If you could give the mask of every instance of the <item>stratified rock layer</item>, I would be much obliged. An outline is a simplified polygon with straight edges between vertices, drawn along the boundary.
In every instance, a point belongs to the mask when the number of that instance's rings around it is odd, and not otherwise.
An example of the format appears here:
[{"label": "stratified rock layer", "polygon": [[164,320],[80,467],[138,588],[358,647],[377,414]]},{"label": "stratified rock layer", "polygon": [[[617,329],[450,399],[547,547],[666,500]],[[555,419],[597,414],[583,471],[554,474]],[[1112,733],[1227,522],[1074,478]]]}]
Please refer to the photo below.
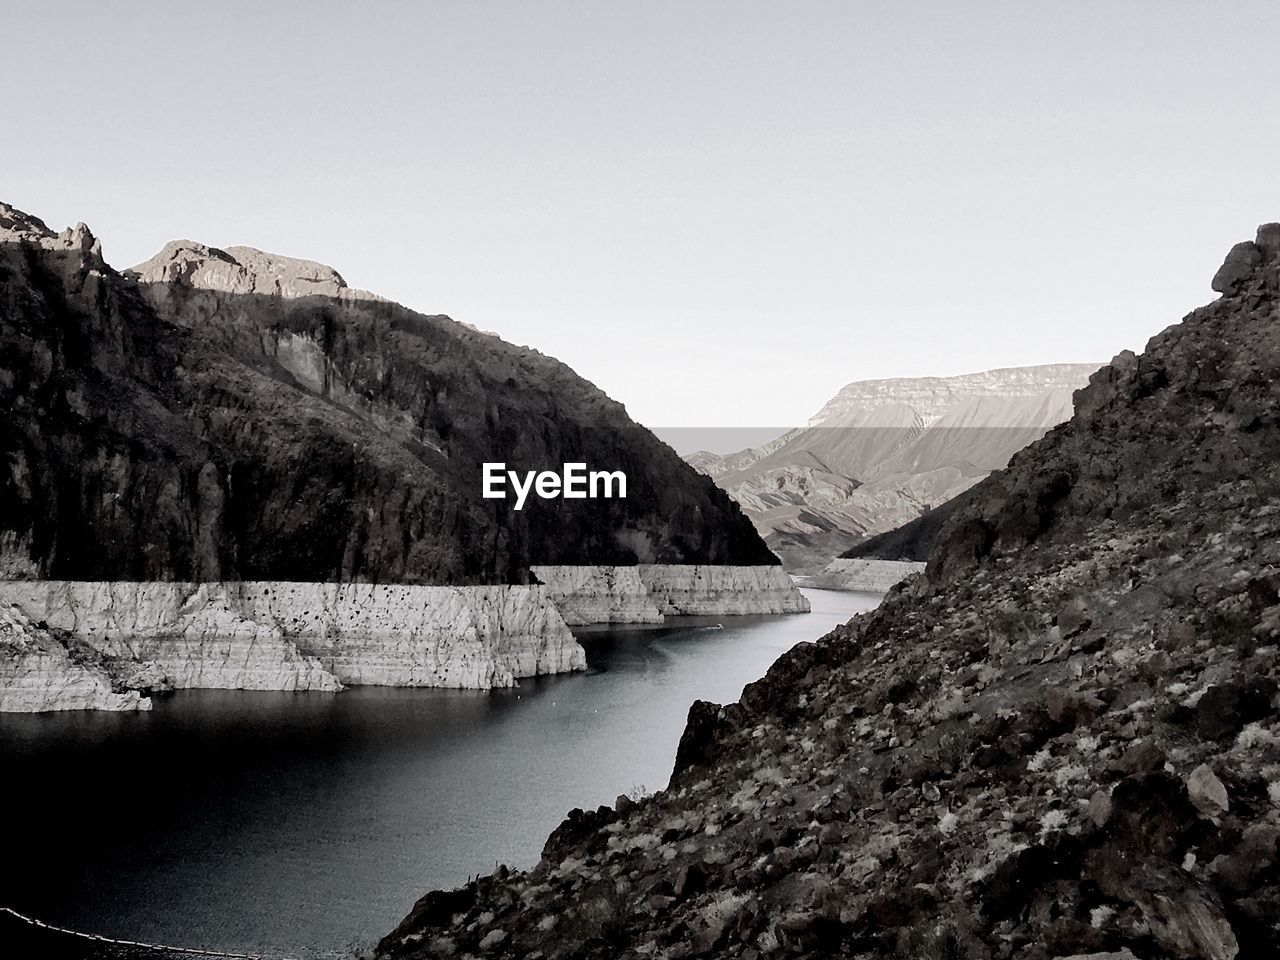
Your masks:
[{"label": "stratified rock layer", "polygon": [[781,566],[639,565],[639,574],[651,598],[663,616],[775,614],[809,612],[810,605]]},{"label": "stratified rock layer", "polygon": [[[853,544],[873,534],[891,530],[956,497],[993,470],[1006,466],[1010,456],[1071,415],[1072,392],[1085,384],[1097,364],[1054,364],[993,370],[968,375],[858,381],[846,385],[805,425],[759,447],[719,457],[701,452],[686,457],[732,495],[791,572],[810,574]],[[920,560],[921,556],[883,556],[879,558]]]},{"label": "stratified rock layer", "polygon": [[446,587],[260,582],[214,584],[37,581],[0,583],[0,602],[14,605],[30,618],[66,632],[100,654],[118,677],[146,676],[168,688],[212,688],[333,691],[345,684],[482,688],[513,687],[518,678],[585,669],[585,656],[541,587],[503,586]]},{"label": "stratified rock layer", "polygon": [[630,567],[602,566],[541,566],[533,568],[534,575],[547,586],[553,601],[570,624],[579,625],[603,623],[660,623],[668,616],[773,614],[809,612],[809,604],[780,566],[641,565]]},{"label": "stratified rock layer", "polygon": [[920,562],[836,558],[806,583],[814,588],[852,591],[884,593],[905,579],[925,569],[925,564]]},{"label": "stratified rock layer", "polygon": [[79,639],[110,661],[122,677],[143,672],[171,689],[206,688],[261,690],[340,690],[340,682],[314,658],[305,656],[277,624],[258,620],[236,594],[243,585],[163,583],[34,581],[0,583],[0,601],[14,604],[28,616]]},{"label": "stratified rock layer", "polygon": [[[0,581],[0,604],[8,604],[16,616],[42,623],[79,643],[95,662],[86,669],[67,657],[67,644],[50,635],[27,650],[47,658],[13,667],[12,678],[40,675],[51,692],[46,698],[17,691],[35,680],[13,680],[11,694],[23,709],[78,709],[115,701],[61,695],[54,687],[83,685],[91,675],[116,688],[149,691],[195,688],[334,691],[344,684],[485,689],[513,687],[520,678],[585,670],[585,654],[566,624],[657,623],[671,615],[730,615],[805,612],[809,605],[780,567],[717,567],[648,565],[625,567],[538,567],[536,573],[548,586],[481,585],[456,587],[259,581],[215,583],[63,581]],[[6,695],[0,680],[0,710]]]},{"label": "stratified rock layer", "polygon": [[19,609],[0,600],[0,712],[36,712],[85,709],[115,711],[151,709],[151,701],[135,690],[119,690],[108,672],[90,651],[74,649],[42,627],[37,625]]},{"label": "stratified rock layer", "polygon": [[636,566],[534,566],[531,571],[538,581],[546,586],[551,597],[567,623],[574,626],[583,625],[619,623],[661,623],[664,618],[647,589]]},{"label": "stratified rock layer", "polygon": [[[560,362],[443,317],[423,315],[349,287],[331,267],[239,247],[224,250],[178,241],[129,274],[112,270],[84,225],[56,234],[35,218],[0,205],[0,576],[58,579],[208,582],[271,580],[436,584],[528,583],[530,564],[777,563],[729,497],[626,415],[626,410]],[[556,470],[569,461],[627,475],[627,498],[514,502],[482,498],[482,463],[505,462],[513,471]]]},{"label": "stratified rock layer", "polygon": [[891,591],[879,608],[784,656],[733,705],[693,704],[668,790],[642,801],[572,813],[547,841],[540,864],[528,872],[498,871],[457,891],[429,893],[378,949],[381,957],[655,957],[956,958],[960,960],[1056,960],[1086,957],[1201,960],[1272,960],[1280,950],[1280,224],[1235,250],[1214,283],[1226,295],[1151,340],[1143,357],[1123,353],[1076,396],[1076,415],[980,484],[945,522],[924,574]]}]

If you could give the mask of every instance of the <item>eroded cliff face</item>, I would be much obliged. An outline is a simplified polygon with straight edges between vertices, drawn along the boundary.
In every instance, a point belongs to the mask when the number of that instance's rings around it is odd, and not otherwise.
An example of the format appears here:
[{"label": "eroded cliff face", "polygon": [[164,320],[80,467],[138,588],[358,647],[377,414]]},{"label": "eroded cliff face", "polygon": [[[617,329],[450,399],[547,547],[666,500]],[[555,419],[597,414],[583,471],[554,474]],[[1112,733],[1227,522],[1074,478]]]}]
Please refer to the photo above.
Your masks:
[{"label": "eroded cliff face", "polygon": [[606,566],[536,566],[532,571],[539,581],[547,586],[553,601],[570,624],[581,625],[604,623],[660,623],[668,616],[774,614],[808,612],[811,606],[780,566],[637,565],[628,567]]},{"label": "eroded cliff face", "polygon": [[544,585],[567,623],[577,626],[582,625],[622,623],[661,623],[664,618],[649,593],[636,566],[534,566],[531,573]]},{"label": "eroded cliff face", "polygon": [[378,949],[386,959],[479,955],[561,958],[764,956],[1002,960],[1185,958],[1189,960],[1267,960],[1280,955],[1280,272],[1280,223],[1234,249],[1213,283],[1223,297],[1154,338],[1143,356],[1122,355],[1077,396],[1076,414],[979,485],[945,522],[923,575],[892,591],[878,609],[786,654],[733,705],[693,704],[669,789],[643,801],[572,813],[549,839],[532,871],[500,870],[457,891],[429,893]]},{"label": "eroded cliff face", "polygon": [[689,458],[733,496],[792,573],[811,574],[856,542],[902,525],[963,493],[991,471],[1006,465],[1011,455],[1071,415],[1073,391],[1086,383],[1096,364],[1055,364],[1001,369],[960,376],[887,379],[849,383],[802,428],[796,429],[762,446],[721,457],[698,453]]},{"label": "eroded cliff face", "polygon": [[585,655],[543,588],[522,586],[429,587],[390,585],[344,584],[246,583],[238,586],[238,601],[248,617],[278,625],[305,652],[316,657],[345,683],[399,686],[436,686],[481,689],[515,686],[518,678],[585,670]]},{"label": "eroded cliff face", "polygon": [[71,646],[34,622],[20,610],[0,600],[0,712],[40,712],[56,710],[97,710],[118,711],[151,709],[151,701],[135,690],[122,690],[93,652]]},{"label": "eroded cliff face", "polygon": [[828,564],[808,581],[807,585],[814,588],[866,592],[885,593],[907,578],[923,571],[927,564],[919,562],[867,559],[837,558]]},{"label": "eroded cliff face", "polygon": [[542,588],[514,586],[444,587],[258,582],[215,584],[33,581],[0,583],[0,602],[11,604],[29,618],[66,632],[95,652],[119,683],[174,688],[209,688],[336,691],[344,684],[479,688],[512,687],[520,677],[585,669],[585,656]]},{"label": "eroded cliff face", "polygon": [[640,565],[639,572],[641,579],[660,612],[665,615],[731,615],[801,613],[809,611],[810,605],[781,567],[761,567],[686,565]]},{"label": "eroded cliff face", "polygon": [[[671,615],[722,615],[806,612],[809,604],[779,567],[647,566],[615,567],[537,567],[535,572],[547,585],[436,586],[268,581],[203,583],[0,580],[0,604],[8,604],[16,616],[45,624],[89,653],[97,675],[115,689],[147,692],[193,688],[336,691],[346,684],[487,689],[516,686],[520,678],[585,670],[585,654],[567,624],[656,623]],[[49,686],[83,683],[83,671],[65,656],[39,665]],[[50,695],[39,710],[93,708],[93,701]],[[37,650],[66,651],[66,643],[51,637]],[[35,668],[30,664],[20,668],[23,677]]]},{"label": "eroded cliff face", "polygon": [[[627,416],[625,409],[558,361],[439,316],[423,315],[349,287],[331,267],[239,247],[225,251],[182,240],[125,275],[112,269],[84,225],[56,234],[35,218],[0,204],[0,457],[0,575],[57,579],[207,582],[274,580],[432,584],[526,583],[530,564],[773,563],[777,561],[730,498]],[[482,498],[481,463],[501,461],[518,470],[558,469],[567,461],[627,474],[626,499],[533,502],[516,512],[509,501]]]},{"label": "eroded cliff face", "polygon": [[145,682],[166,689],[207,688],[258,690],[337,690],[342,685],[317,659],[304,656],[278,625],[255,620],[236,600],[233,587],[219,584],[36,581],[0,583],[0,602],[12,603],[30,617],[70,634],[102,655],[122,682]]}]

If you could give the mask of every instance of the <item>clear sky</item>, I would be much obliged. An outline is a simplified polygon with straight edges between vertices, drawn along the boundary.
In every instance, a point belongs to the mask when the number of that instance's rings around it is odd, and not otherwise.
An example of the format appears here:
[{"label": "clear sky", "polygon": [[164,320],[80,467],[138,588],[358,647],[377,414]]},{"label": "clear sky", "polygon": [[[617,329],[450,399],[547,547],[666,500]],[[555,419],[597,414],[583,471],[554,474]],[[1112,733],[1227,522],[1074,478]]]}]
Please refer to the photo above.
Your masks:
[{"label": "clear sky", "polygon": [[744,427],[801,423],[850,379],[951,373],[1040,362],[1101,360],[1133,347],[1212,296],[1207,283],[1230,245],[1280,213],[1279,4],[1187,2],[678,2],[190,3],[6,3],[0,19],[10,71],[0,103],[0,197],[60,228],[83,219],[101,239],[109,263],[125,268],[178,236],[223,246],[240,243],[333,264],[349,281],[425,312],[443,312],[565,360],[652,426]]}]

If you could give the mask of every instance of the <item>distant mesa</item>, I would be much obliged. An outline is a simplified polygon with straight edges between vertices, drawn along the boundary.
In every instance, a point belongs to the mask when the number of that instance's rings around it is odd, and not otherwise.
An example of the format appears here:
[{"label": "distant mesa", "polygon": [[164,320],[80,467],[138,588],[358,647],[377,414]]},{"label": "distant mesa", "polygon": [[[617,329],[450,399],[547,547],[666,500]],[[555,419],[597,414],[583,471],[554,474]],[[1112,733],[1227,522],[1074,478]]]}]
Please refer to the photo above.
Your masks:
[{"label": "distant mesa", "polygon": [[[561,362],[443,317],[424,315],[348,285],[333,267],[241,246],[220,249],[185,239],[168,243],[156,256],[122,273],[103,262],[99,243],[84,224],[56,234],[37,218],[0,204],[0,286],[11,306],[0,317],[0,450],[0,571],[62,580],[204,581],[275,580],[433,584],[528,583],[531,565],[654,564],[772,565],[778,562],[734,501],[626,415],[624,408]],[[525,471],[581,462],[627,474],[627,499],[545,502],[519,512],[481,496],[481,463],[502,461]]]},{"label": "distant mesa", "polygon": [[[503,688],[529,676],[585,669],[585,655],[565,622],[661,621],[666,615],[804,612],[809,607],[736,502],[626,415],[624,408],[559,361],[440,316],[426,316],[348,285],[330,266],[238,246],[221,249],[182,239],[125,273],[106,265],[98,242],[84,224],[56,233],[35,217],[0,204],[0,695],[0,711],[148,708],[155,692],[192,687],[334,691],[350,684]],[[529,472],[578,462],[626,475],[626,498],[532,501],[521,510],[483,496],[482,465],[495,461]]]},{"label": "distant mesa", "polygon": [[[684,459],[711,477],[739,503],[790,572],[809,575],[856,544],[927,514],[1006,464],[1012,455],[1071,415],[1073,391],[1085,385],[1099,364],[1053,364],[992,370],[970,375],[857,381],[844,386],[804,427],[793,430],[762,446],[723,456],[698,451]],[[923,540],[903,557],[885,558],[922,560],[928,544]]]}]

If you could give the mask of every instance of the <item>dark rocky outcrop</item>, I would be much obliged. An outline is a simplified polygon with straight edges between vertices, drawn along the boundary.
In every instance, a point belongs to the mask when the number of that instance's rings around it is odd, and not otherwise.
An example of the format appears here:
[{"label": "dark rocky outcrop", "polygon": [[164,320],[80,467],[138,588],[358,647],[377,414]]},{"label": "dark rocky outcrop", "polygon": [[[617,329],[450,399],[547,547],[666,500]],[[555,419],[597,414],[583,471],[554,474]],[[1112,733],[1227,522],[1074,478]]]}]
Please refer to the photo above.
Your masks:
[{"label": "dark rocky outcrop", "polygon": [[874,559],[898,561],[925,562],[946,520],[965,503],[972,491],[966,491],[928,511],[919,517],[900,526],[862,541],[840,555],[841,559]]},{"label": "dark rocky outcrop", "polygon": [[[777,563],[737,505],[627,415],[624,409],[562,363],[439,316],[426,316],[348,287],[333,269],[243,248],[220,250],[178,241],[132,272],[120,274],[104,263],[98,243],[83,225],[56,235],[34,218],[0,204],[0,522],[0,576],[129,580],[365,580],[412,583],[524,582],[530,564]],[[520,471],[558,468],[566,461],[627,473],[627,499],[531,501],[518,513],[508,501],[482,499],[480,464],[501,461]]]},{"label": "dark rocky outcrop", "polygon": [[667,790],[588,823],[580,813],[533,870],[479,879],[468,887],[476,901],[442,929],[402,928],[379,945],[382,957],[851,957],[1052,960],[1059,958],[1267,960],[1280,954],[1280,341],[1280,226],[1269,226],[1218,281],[1226,295],[1152,339],[1144,356],[1122,355],[1077,395],[1077,414],[980,484],[943,526],[925,573],[891,592],[879,608],[786,655],[734,705],[696,704]]}]

